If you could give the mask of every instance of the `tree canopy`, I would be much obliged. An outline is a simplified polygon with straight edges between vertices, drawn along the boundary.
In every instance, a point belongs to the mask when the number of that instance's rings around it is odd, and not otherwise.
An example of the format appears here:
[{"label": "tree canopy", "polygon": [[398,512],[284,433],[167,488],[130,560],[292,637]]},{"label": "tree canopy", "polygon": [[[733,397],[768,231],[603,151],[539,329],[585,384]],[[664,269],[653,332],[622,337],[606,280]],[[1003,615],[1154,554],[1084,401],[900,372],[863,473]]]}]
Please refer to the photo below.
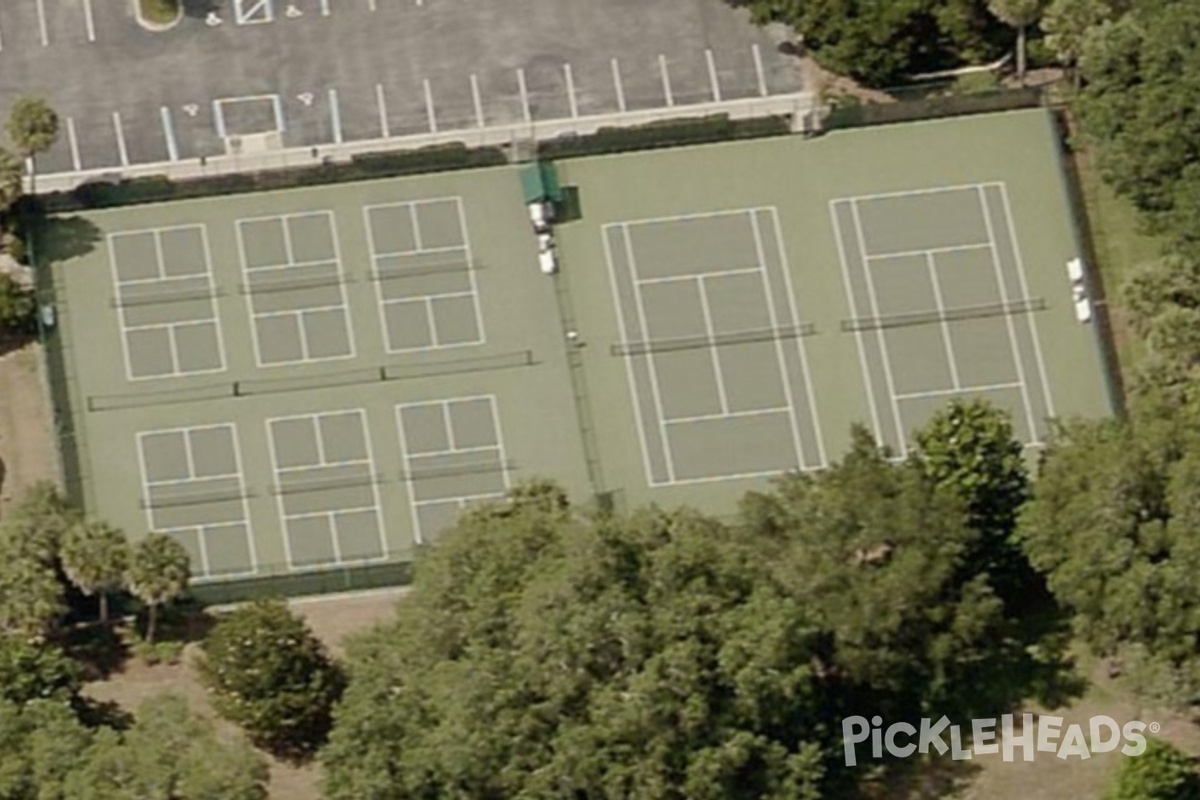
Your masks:
[{"label": "tree canopy", "polygon": [[6,125],[6,129],[10,139],[20,154],[27,157],[48,150],[58,138],[59,121],[57,113],[41,97],[23,96],[17,98],[11,107]]},{"label": "tree canopy", "polygon": [[131,594],[146,604],[148,615],[146,639],[153,643],[158,611],[161,606],[183,595],[189,585],[190,571],[190,558],[181,544],[166,534],[151,533],[138,542],[133,548],[126,576],[127,586]]},{"label": "tree canopy", "polygon": [[202,680],[211,692],[215,707],[223,716],[241,726],[253,742],[279,754],[296,757],[307,755],[323,744],[331,723],[331,711],[343,688],[343,675],[304,622],[279,601],[258,601],[220,618],[204,642],[204,657],[199,665]]},{"label": "tree canopy", "polygon": [[892,464],[860,430],[851,454],[823,474],[782,478],[771,491],[748,494],[736,519],[724,522],[691,511],[648,508],[627,516],[586,517],[565,504],[561,491],[548,484],[515,492],[510,500],[472,511],[418,560],[413,590],[398,607],[397,619],[352,642],[348,666],[351,679],[323,757],[330,800],[440,796],[559,798],[568,796],[772,800],[837,796],[863,776],[844,767],[840,723],[855,712],[910,720],[933,712],[954,717],[1016,699],[1024,688],[1002,679],[996,692],[979,691],[1011,661],[1003,607],[984,572],[965,560],[978,539],[961,496],[931,481],[919,464]]}]

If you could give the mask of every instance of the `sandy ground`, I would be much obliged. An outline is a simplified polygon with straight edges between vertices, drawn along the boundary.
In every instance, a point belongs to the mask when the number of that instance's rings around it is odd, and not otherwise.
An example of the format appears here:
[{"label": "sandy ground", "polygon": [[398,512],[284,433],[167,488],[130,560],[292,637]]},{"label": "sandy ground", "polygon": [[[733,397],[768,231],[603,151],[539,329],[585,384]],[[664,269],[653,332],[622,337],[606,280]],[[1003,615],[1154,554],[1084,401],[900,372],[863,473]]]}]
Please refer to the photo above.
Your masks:
[{"label": "sandy ground", "polygon": [[[85,685],[84,693],[97,700],[114,702],[125,710],[134,711],[143,700],[160,693],[171,692],[185,695],[194,712],[216,720],[205,691],[199,683],[192,665],[199,649],[199,644],[189,644],[181,664],[151,666],[132,658],[122,670],[106,680]],[[292,600],[292,608],[307,620],[317,636],[338,656],[344,655],[343,643],[346,636],[389,618],[404,589],[393,589],[347,595]],[[320,767],[314,763],[299,767],[268,758],[271,772],[269,789],[272,800],[319,800]],[[232,734],[233,727],[221,721],[219,727]]]},{"label": "sandy ground", "polygon": [[39,369],[40,345],[35,343],[7,352],[4,343],[0,342],[0,401],[0,513],[30,485],[41,480],[57,480],[57,474],[49,404],[43,393]]}]

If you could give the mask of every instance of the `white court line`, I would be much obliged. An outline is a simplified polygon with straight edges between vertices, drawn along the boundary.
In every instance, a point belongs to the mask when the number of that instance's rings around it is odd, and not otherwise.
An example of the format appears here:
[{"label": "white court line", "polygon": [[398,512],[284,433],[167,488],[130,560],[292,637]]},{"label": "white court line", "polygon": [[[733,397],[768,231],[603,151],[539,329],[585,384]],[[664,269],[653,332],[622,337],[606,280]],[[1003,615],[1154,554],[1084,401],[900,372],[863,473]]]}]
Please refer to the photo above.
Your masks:
[{"label": "white court line", "polygon": [[779,407],[775,408],[757,409],[728,412],[720,414],[711,414],[672,418],[663,421],[667,425],[676,424],[712,421],[749,417],[781,414],[789,412],[789,407]]},{"label": "white court line", "polygon": [[112,111],[112,119],[116,136],[120,161],[123,166],[129,166],[129,159],[120,116],[119,111]]},{"label": "white court line", "polygon": [[[798,468],[803,468],[806,464],[800,436],[794,398],[790,384],[790,376],[783,353],[783,342],[777,338],[774,343],[781,383],[784,390],[792,431],[794,451]],[[749,216],[761,273],[761,283],[764,293],[764,299],[772,328],[779,330],[779,321],[775,308],[770,279],[766,268],[765,253],[756,211],[751,211]],[[798,324],[799,320],[793,317],[792,324]],[[786,263],[782,268],[787,269]]]},{"label": "white court line", "polygon": [[518,67],[516,71],[518,82],[519,94],[521,102],[524,121],[528,123],[532,121],[532,116],[529,101],[525,75],[523,68]]},{"label": "white court line", "polygon": [[666,58],[663,54],[659,54],[658,60],[666,105],[669,107],[674,107],[674,100],[668,71]]},{"label": "white court line", "polygon": [[423,89],[430,132],[437,133],[438,129],[431,87],[429,79],[423,79]]},{"label": "white court line", "polygon": [[770,478],[778,478],[783,470],[777,469],[767,470],[692,478],[685,478],[654,484],[655,487],[663,487],[713,483],[726,481],[747,480]]},{"label": "white court line", "polygon": [[612,58],[610,62],[619,111],[623,113],[627,111],[626,101],[618,61],[616,58]]},{"label": "white court line", "polygon": [[479,85],[477,75],[473,73],[470,76],[470,84],[475,115],[477,126],[481,128],[485,127],[485,121]]},{"label": "white court line", "polygon": [[765,75],[759,45],[755,43],[751,46],[757,81],[760,96],[765,97],[768,95],[768,91],[765,79]]},{"label": "white court line", "polygon": [[66,127],[69,147],[72,159],[73,167],[76,172],[81,171],[82,165],[75,123],[72,117],[66,117]]},{"label": "white court line", "polygon": [[928,254],[926,260],[936,307],[938,314],[953,387],[958,390],[961,386],[949,324],[937,274],[935,261],[933,254]]},{"label": "white court line", "polygon": [[705,56],[710,80],[713,102],[719,102],[722,100],[720,86],[714,58],[712,50],[705,48]]},{"label": "white court line", "polygon": [[38,15],[39,26],[41,42],[42,46],[48,46],[49,42],[45,9],[44,4],[44,0],[37,0],[36,4]]},{"label": "white court line", "polygon": [[[1020,251],[1008,197],[1006,184],[1001,181],[995,184],[999,189],[1010,236],[1011,245],[1018,270],[1019,283],[1024,297],[1029,297],[1029,289],[1026,279],[1024,263]],[[1035,316],[1031,313],[1028,317],[1028,323],[1033,341],[1039,376],[1043,385],[1043,393],[1047,406],[1048,416],[1055,417],[1055,410],[1050,385],[1047,376],[1038,333]]]},{"label": "white court line", "polygon": [[[1004,314],[1005,322],[1008,333],[1013,360],[1021,386],[1021,393],[1031,437],[1037,438],[1036,427],[1027,386],[1023,361],[1015,333],[1015,323],[1011,314]],[[993,228],[990,217],[990,209],[983,186],[976,188],[978,202],[983,215],[988,234],[993,243],[992,250],[992,257],[994,272],[997,281],[1002,303],[1007,306],[1008,296],[1000,261]]]},{"label": "white court line", "polygon": [[173,129],[170,111],[167,106],[161,106],[160,110],[162,125],[167,146],[170,161],[174,162],[179,160],[179,155],[176,138]]},{"label": "white court line", "polygon": [[836,201],[853,201],[860,202],[881,199],[898,198],[952,192],[976,191],[985,186],[995,185],[993,181],[983,183],[975,183],[933,187],[868,194],[837,198]]},{"label": "white court line", "polygon": [[992,390],[999,390],[1019,388],[1024,385],[1020,382],[1005,382],[1001,383],[972,386],[962,386],[951,389],[934,390],[897,394],[896,399],[900,401],[915,399],[961,395],[984,392]]},{"label": "white court line", "polygon": [[[708,348],[714,371],[720,409],[723,416],[727,416],[729,412],[727,393],[721,368],[720,358],[717,347],[713,346]],[[712,322],[710,309],[707,297],[707,291],[703,275],[696,278],[699,287],[699,292],[702,315],[708,339],[711,343],[716,340],[716,334]]]},{"label": "white court line", "polygon": [[[655,485],[650,460],[648,440],[644,422],[632,359],[625,359],[625,367],[630,394],[631,403],[633,407],[639,441],[641,445],[643,464],[648,484]],[[616,223],[608,223],[601,228],[601,237],[616,314],[621,343],[625,344],[630,341],[625,318],[625,311],[621,304],[615,264],[609,240],[609,231],[617,227]]]},{"label": "white court line", "polygon": [[760,266],[728,269],[686,274],[674,276],[668,276],[637,279],[635,285],[638,286],[694,280],[698,278],[717,277],[723,277],[750,274],[758,274],[761,270]]},{"label": "white court line", "polygon": [[[668,473],[668,481],[674,482],[676,473],[669,438],[663,422],[666,418],[662,401],[657,368],[653,352],[646,355],[651,379],[651,389],[657,417],[656,422],[658,427]],[[621,223],[622,234],[631,278],[634,283],[635,304],[641,329],[646,335],[646,339],[650,338],[648,323],[642,296],[638,284],[637,268],[628,227],[625,223]],[[651,478],[650,483],[655,484]]]},{"label": "white court line", "polygon": [[[815,468],[824,469],[828,463],[822,431],[817,410],[817,406],[811,373],[809,369],[806,347],[802,337],[797,337],[795,341],[803,373],[802,377],[809,406],[809,414],[813,427],[813,433],[817,444],[819,461]],[[798,324],[801,318],[796,303],[795,294],[791,280],[789,262],[783,238],[781,225],[776,206],[769,207],[783,274],[783,281],[788,301],[788,306],[792,320]],[[764,273],[767,277],[767,283],[770,284],[769,274]]]},{"label": "white court line", "polygon": [[341,122],[337,90],[332,88],[328,90],[332,130],[335,144],[343,144],[343,134]]},{"label": "white court line", "polygon": [[83,0],[83,6],[85,18],[85,23],[89,42],[96,42],[96,37],[91,0]]},{"label": "white court line", "polygon": [[[887,387],[892,408],[898,443],[898,455],[902,458],[907,455],[907,437],[898,403],[895,399],[895,386],[890,363],[890,359],[883,330],[877,329],[876,334],[881,353]],[[873,316],[880,316],[878,302],[869,266],[866,262],[860,259],[859,266],[865,274],[869,300]],[[865,237],[863,232],[856,201],[851,199],[850,204],[851,213],[860,254],[866,252]]]},{"label": "white court line", "polygon": [[866,254],[865,259],[872,260],[935,255],[939,254],[989,249],[993,246],[991,242],[984,243],[938,247],[918,250],[898,251],[875,254]]},{"label": "white court line", "polygon": [[578,118],[578,108],[575,87],[571,65],[568,63],[564,63],[563,67],[566,86],[568,93],[569,108],[571,117]]},{"label": "white court line", "polygon": [[379,117],[381,136],[385,139],[390,138],[390,130],[384,89],[383,85],[377,83],[375,88]]}]

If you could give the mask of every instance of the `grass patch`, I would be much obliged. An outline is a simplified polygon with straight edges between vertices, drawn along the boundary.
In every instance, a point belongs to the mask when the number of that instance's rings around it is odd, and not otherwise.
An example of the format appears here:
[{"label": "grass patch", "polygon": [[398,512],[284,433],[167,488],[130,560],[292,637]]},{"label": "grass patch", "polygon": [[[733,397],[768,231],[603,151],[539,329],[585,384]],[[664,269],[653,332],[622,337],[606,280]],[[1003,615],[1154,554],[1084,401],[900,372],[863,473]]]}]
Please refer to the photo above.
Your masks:
[{"label": "grass patch", "polygon": [[1144,351],[1144,344],[1130,331],[1123,312],[1120,296],[1122,286],[1138,265],[1159,258],[1162,251],[1162,241],[1142,233],[1137,210],[1128,201],[1120,197],[1102,180],[1096,167],[1094,153],[1082,148],[1073,153],[1095,255],[1095,267],[1099,272],[1108,302],[1117,356],[1124,374],[1130,375]]},{"label": "grass patch", "polygon": [[151,23],[160,24],[168,24],[173,22],[179,17],[181,10],[181,0],[138,0],[141,14],[144,20]]}]

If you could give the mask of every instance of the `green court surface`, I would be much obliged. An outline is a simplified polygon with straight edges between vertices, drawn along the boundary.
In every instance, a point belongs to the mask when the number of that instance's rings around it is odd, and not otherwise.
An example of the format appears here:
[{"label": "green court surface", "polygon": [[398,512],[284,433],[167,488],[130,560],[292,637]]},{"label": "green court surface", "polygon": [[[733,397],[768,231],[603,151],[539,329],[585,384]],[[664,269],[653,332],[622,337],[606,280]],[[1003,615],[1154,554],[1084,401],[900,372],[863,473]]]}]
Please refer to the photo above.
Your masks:
[{"label": "green court surface", "polygon": [[1111,413],[1095,325],[1077,321],[1065,264],[1079,253],[1049,115],[1032,111],[832,133],[814,141],[793,137],[557,162],[559,179],[578,193],[581,215],[556,227],[561,273],[542,276],[516,167],[88,212],[97,245],[54,264],[59,323],[82,487],[87,507],[131,531],[166,530],[188,547],[200,582],[275,576],[407,560],[470,504],[495,498],[522,477],[551,476],[581,501],[597,494],[619,505],[685,503],[725,513],[741,493],[786,470],[818,470],[840,456],[853,423],[865,424],[900,458],[913,431],[953,396],[981,396],[1010,411],[1020,438],[1037,449],[1054,417]]}]

